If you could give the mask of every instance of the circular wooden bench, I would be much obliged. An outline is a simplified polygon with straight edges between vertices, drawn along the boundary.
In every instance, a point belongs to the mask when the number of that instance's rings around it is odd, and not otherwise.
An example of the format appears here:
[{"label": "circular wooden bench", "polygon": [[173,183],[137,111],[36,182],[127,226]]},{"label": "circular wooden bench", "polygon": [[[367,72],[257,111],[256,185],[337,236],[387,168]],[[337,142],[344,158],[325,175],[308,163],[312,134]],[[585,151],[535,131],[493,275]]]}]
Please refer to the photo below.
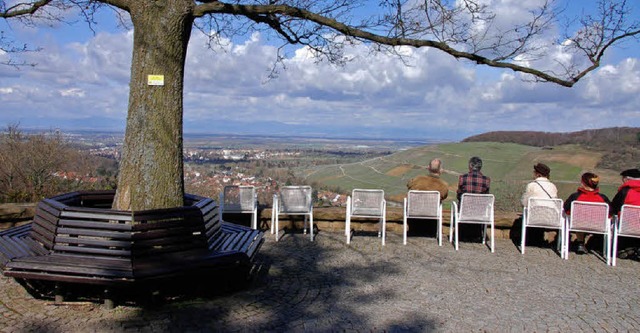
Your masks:
[{"label": "circular wooden bench", "polygon": [[119,211],[110,209],[115,191],[99,191],[94,192],[74,192],[42,200],[37,206],[33,222],[23,226],[6,230],[0,233],[0,262],[4,275],[16,278],[40,297],[54,297],[59,301],[63,299],[64,290],[73,285],[93,285],[103,287],[105,304],[113,304],[111,296],[118,290],[152,286],[178,277],[195,276],[226,269],[240,269],[248,275],[253,260],[263,242],[263,232],[221,221],[217,205],[213,200],[193,195],[185,195],[185,206],[176,208],[141,211]]}]

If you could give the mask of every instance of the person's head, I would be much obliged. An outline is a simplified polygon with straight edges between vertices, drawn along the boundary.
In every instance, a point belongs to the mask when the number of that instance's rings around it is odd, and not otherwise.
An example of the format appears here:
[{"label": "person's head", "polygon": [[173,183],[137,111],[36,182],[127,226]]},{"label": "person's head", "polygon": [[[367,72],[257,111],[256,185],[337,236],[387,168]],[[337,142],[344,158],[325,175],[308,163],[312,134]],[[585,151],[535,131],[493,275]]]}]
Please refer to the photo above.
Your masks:
[{"label": "person's head", "polygon": [[548,166],[542,163],[537,163],[537,164],[533,166],[534,171],[534,175],[537,179],[537,177],[542,177],[549,178],[551,170]]},{"label": "person's head", "polygon": [[475,157],[471,157],[469,161],[469,170],[472,171],[480,171],[482,167],[482,161],[479,157],[473,156]]},{"label": "person's head", "polygon": [[435,158],[429,162],[428,171],[432,174],[436,175],[440,175],[442,170],[442,161],[440,160],[441,159]]},{"label": "person's head", "polygon": [[587,172],[582,175],[581,180],[582,186],[588,190],[594,190],[598,188],[599,182],[599,176],[595,174],[590,172]]},{"label": "person's head", "polygon": [[638,169],[628,169],[623,171],[619,174],[622,176],[622,181],[625,182],[629,180],[636,179],[640,179],[640,170]]}]

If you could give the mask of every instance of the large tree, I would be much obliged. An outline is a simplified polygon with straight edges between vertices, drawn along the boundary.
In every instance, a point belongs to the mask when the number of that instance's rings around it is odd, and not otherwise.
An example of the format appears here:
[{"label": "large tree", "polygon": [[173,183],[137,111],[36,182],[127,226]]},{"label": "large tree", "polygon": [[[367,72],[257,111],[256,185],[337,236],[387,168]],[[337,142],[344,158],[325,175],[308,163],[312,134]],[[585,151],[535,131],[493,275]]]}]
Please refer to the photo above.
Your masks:
[{"label": "large tree", "polygon": [[[367,43],[374,51],[395,53],[402,59],[401,46],[435,48],[455,57],[491,67],[504,68],[525,74],[525,78],[571,87],[587,74],[600,66],[603,56],[611,47],[624,40],[638,38],[640,26],[625,1],[599,0],[594,13],[586,12],[575,20],[561,21],[558,16],[563,10],[551,0],[537,0],[538,6],[530,11],[527,20],[506,19],[491,11],[487,0],[381,0],[377,1],[339,0],[234,0],[224,1],[202,0],[25,0],[21,1],[0,1],[0,17],[32,25],[39,20],[62,20],[64,11],[76,11],[92,26],[94,13],[103,7],[114,9],[133,25],[134,39],[126,133],[114,208],[128,210],[176,207],[183,205],[184,192],[182,150],[183,100],[183,83],[188,43],[194,27],[209,35],[211,39],[249,33],[255,30],[269,30],[283,40],[281,51],[285,52],[287,44],[300,44],[311,48],[320,58],[339,63],[344,61],[340,50],[353,43]],[[551,68],[537,68],[537,60],[559,49],[572,57],[559,60]],[[149,85],[149,75],[164,75],[164,85]],[[11,44],[0,37],[0,48],[11,51]],[[552,33],[557,37],[554,45],[544,43]],[[557,30],[564,21],[567,29],[564,33]],[[371,8],[377,8],[378,13],[371,13]]]}]

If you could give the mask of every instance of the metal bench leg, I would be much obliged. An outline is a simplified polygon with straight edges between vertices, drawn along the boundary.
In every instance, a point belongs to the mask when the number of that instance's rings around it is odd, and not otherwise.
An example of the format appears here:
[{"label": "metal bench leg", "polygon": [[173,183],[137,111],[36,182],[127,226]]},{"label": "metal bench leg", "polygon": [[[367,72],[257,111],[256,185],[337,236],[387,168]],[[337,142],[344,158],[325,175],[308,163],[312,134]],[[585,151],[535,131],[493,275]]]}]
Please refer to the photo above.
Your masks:
[{"label": "metal bench leg", "polygon": [[111,290],[109,289],[105,289],[104,292],[104,300],[103,305],[105,309],[110,310],[114,309],[115,307],[115,303],[113,299],[113,295]]},{"label": "metal bench leg", "polygon": [[55,290],[54,302],[57,304],[59,303],[63,303],[64,301],[63,289],[61,285],[58,283],[56,283],[54,288]]}]

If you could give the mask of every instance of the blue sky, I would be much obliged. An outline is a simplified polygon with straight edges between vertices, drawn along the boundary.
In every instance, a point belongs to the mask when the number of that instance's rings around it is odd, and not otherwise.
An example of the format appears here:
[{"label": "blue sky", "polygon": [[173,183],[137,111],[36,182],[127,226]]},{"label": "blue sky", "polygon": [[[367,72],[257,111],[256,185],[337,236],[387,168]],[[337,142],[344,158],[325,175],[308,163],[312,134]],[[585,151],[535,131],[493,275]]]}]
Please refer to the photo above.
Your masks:
[{"label": "blue sky", "polygon": [[[470,135],[497,130],[530,130],[558,132],[617,126],[640,127],[640,43],[633,41],[611,50],[601,67],[570,89],[547,83],[532,83],[509,71],[477,66],[431,49],[404,49],[406,62],[381,54],[371,54],[364,46],[355,46],[345,52],[354,60],[341,67],[324,62],[317,64],[306,49],[293,47],[285,63],[287,68],[277,79],[266,80],[276,55],[276,48],[267,36],[256,33],[243,40],[228,41],[227,49],[214,52],[206,48],[206,38],[197,31],[193,35],[188,52],[185,82],[184,126],[187,133],[219,133],[401,138],[458,140]],[[9,30],[19,40],[42,48],[41,52],[25,54],[22,58],[38,66],[18,68],[0,66],[0,125],[19,124],[24,128],[123,131],[125,125],[133,32],[117,28],[109,13],[102,13],[95,35],[81,22],[70,25],[25,27],[13,22]],[[541,1],[482,0],[515,17],[527,11],[523,4]],[[569,10],[576,10],[578,5],[596,1],[565,0]],[[538,60],[540,66],[555,65],[555,57]]]}]

